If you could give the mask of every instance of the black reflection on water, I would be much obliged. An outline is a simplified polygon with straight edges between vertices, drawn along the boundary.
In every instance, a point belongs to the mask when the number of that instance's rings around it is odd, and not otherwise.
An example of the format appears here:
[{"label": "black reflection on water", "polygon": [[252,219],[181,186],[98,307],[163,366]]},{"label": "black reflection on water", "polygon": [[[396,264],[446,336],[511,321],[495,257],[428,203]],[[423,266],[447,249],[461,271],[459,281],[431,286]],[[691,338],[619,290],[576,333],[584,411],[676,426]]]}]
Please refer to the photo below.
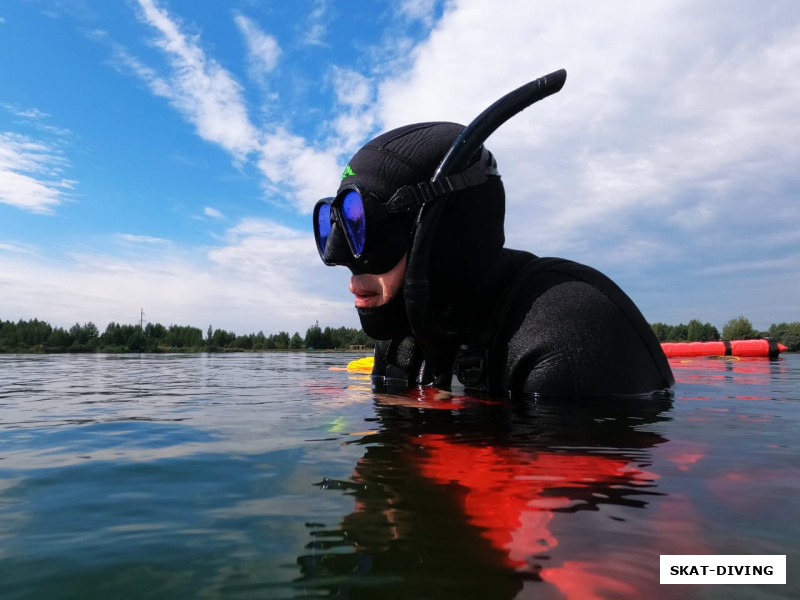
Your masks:
[{"label": "black reflection on water", "polygon": [[[650,466],[649,448],[668,441],[645,426],[667,419],[673,396],[667,393],[651,397],[580,400],[530,399],[524,402],[502,403],[476,400],[455,407],[431,398],[375,396],[378,432],[356,441],[366,448],[349,481],[325,479],[316,485],[326,493],[341,493],[353,496],[357,508],[336,526],[308,522],[310,540],[297,560],[302,575],[294,582],[299,596],[353,598],[514,598],[526,580],[540,581],[540,571],[548,565],[548,549],[557,541],[546,526],[553,513],[598,510],[600,503],[645,509],[648,496],[659,495],[652,480],[625,473]],[[542,537],[529,541],[522,558],[509,552],[510,534],[508,527],[531,500],[544,504],[537,511],[545,525],[533,531]]]}]

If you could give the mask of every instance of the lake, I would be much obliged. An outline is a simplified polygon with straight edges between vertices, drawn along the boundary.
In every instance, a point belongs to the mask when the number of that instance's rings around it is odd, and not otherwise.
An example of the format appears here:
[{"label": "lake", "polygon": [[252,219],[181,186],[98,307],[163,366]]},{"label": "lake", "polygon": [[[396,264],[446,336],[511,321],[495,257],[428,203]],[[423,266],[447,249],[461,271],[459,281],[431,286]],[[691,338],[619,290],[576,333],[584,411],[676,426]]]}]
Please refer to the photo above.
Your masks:
[{"label": "lake", "polygon": [[[671,359],[677,382],[672,393],[650,398],[561,401],[498,402],[428,391],[389,396],[372,393],[368,376],[344,372],[347,362],[364,354],[249,353],[176,355],[0,355],[0,599],[115,599],[430,598],[442,599],[569,598],[800,598],[797,564],[800,547],[800,355],[789,354],[777,359]],[[787,585],[659,585],[660,554],[786,554],[788,566]]]}]

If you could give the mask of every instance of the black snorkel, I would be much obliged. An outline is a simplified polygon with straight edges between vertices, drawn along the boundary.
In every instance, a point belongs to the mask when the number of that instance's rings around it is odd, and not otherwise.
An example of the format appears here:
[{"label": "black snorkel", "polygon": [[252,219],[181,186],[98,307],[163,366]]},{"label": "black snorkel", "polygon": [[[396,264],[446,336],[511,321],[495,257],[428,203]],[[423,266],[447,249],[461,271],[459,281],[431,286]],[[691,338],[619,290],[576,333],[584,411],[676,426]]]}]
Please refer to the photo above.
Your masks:
[{"label": "black snorkel", "polygon": [[[447,195],[459,189],[459,177],[487,138],[506,121],[532,104],[561,90],[566,80],[566,71],[562,69],[530,82],[505,95],[485,110],[467,126],[455,140],[439,164],[428,185],[421,186],[422,194],[415,189],[412,194],[399,194],[389,202],[389,210],[401,212],[418,207],[404,283],[404,296],[408,318],[415,336],[426,345],[438,345],[453,341],[458,332],[448,330],[435,316],[428,276],[434,239],[439,221],[447,202]],[[479,158],[493,163],[484,165],[484,170],[490,172],[494,169],[493,159],[487,151]]]}]

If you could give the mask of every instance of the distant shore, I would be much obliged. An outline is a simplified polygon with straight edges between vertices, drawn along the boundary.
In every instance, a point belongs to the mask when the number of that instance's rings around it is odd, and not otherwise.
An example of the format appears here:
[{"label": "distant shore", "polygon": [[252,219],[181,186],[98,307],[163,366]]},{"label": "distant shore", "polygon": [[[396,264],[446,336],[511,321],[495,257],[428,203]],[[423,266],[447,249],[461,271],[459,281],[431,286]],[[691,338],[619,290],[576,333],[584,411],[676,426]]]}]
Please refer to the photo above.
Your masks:
[{"label": "distant shore", "polygon": [[[35,319],[27,321],[0,321],[0,353],[41,354],[84,353],[126,354],[133,353],[223,353],[287,351],[296,352],[348,352],[371,351],[375,343],[362,329],[321,327],[317,321],[307,329],[305,335],[296,332],[292,335],[285,331],[267,335],[261,331],[244,335],[209,326],[205,332],[198,327],[174,325],[165,326],[159,323],[122,324],[110,322],[102,333],[94,323],[75,324],[68,329],[52,326],[47,322]],[[727,321],[721,332],[711,324],[694,319],[687,324],[672,325],[656,322],[651,327],[659,342],[712,341],[771,337],[792,351],[800,351],[800,322],[774,324],[766,331],[757,331],[746,317],[740,316]]]}]

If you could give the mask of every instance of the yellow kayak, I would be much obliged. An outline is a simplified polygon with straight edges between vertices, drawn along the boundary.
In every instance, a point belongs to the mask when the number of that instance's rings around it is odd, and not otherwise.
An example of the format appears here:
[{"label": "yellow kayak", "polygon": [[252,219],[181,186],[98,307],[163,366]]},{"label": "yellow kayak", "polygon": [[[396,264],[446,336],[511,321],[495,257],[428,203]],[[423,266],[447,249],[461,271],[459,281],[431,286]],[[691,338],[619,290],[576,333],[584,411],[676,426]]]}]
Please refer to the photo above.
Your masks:
[{"label": "yellow kayak", "polygon": [[347,368],[347,372],[364,373],[371,373],[373,368],[374,356],[369,356],[354,360],[348,363]]}]

